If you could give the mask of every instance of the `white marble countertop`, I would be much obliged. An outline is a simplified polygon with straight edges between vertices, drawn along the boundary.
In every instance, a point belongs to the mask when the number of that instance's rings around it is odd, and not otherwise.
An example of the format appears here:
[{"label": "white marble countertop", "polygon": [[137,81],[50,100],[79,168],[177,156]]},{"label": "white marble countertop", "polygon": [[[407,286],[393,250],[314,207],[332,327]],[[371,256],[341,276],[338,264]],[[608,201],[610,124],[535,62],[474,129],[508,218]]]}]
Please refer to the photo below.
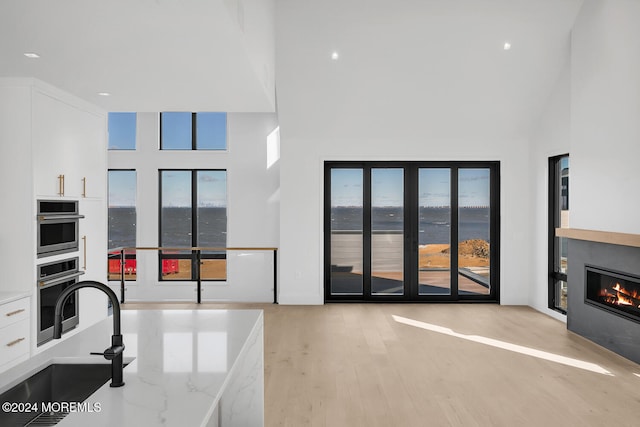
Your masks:
[{"label": "white marble countertop", "polygon": [[[254,345],[261,345],[263,317],[261,310],[122,310],[122,330],[125,347],[124,355],[125,363],[130,362],[124,369],[124,387],[110,388],[109,381],[85,401],[90,404],[99,403],[100,412],[78,412],[69,414],[59,425],[64,426],[193,426],[204,425],[214,412],[239,357]],[[51,363],[65,363],[76,362],[85,363],[108,362],[100,356],[89,356],[90,351],[102,351],[110,346],[113,320],[109,317],[29,359],[2,374],[0,392],[4,391]]]}]

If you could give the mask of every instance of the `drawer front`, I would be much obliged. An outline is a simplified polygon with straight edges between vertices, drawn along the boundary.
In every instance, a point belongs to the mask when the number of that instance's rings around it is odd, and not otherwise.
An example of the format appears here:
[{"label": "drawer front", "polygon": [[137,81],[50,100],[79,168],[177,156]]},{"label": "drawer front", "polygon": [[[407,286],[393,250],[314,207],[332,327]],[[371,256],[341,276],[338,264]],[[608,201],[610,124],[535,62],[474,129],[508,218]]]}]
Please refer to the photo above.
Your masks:
[{"label": "drawer front", "polygon": [[23,355],[28,354],[30,347],[30,339],[29,320],[25,318],[25,320],[15,323],[4,328],[0,329],[0,365],[7,363]]},{"label": "drawer front", "polygon": [[27,297],[1,305],[0,306],[0,328],[13,324],[26,319],[29,317],[30,305],[30,298]]}]

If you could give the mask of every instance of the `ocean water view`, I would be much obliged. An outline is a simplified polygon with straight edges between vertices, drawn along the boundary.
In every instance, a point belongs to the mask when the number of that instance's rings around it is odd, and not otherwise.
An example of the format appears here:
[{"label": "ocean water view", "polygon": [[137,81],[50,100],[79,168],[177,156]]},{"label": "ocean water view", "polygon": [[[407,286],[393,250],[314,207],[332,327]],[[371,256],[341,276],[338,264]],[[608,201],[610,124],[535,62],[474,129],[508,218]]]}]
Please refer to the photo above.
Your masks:
[{"label": "ocean water view", "polygon": [[[449,244],[451,223],[451,207],[419,207],[419,244]],[[459,209],[459,241],[479,239],[489,242],[490,209],[486,207],[464,207]],[[404,212],[402,207],[372,207],[372,228],[376,231],[402,231],[404,227]],[[336,231],[363,230],[363,207],[331,207],[331,230]]]},{"label": "ocean water view", "polygon": [[[451,223],[451,209],[447,207],[419,207],[419,244],[449,244]],[[162,242],[163,246],[174,246],[187,247],[191,246],[191,209],[187,208],[172,207],[163,209],[162,220],[163,227]],[[220,247],[226,246],[226,208],[206,207],[198,209],[198,246]],[[109,248],[136,246],[135,232],[137,220],[135,207],[111,207],[109,211]],[[490,211],[488,207],[472,207],[459,209],[459,241],[475,239],[489,241],[489,225]],[[338,231],[363,230],[363,209],[359,207],[333,207],[331,211],[331,230]],[[404,227],[403,209],[399,207],[372,207],[372,228],[377,231],[402,231]]]},{"label": "ocean water view", "polygon": [[[174,207],[167,207],[162,210],[162,237],[161,242],[162,246],[192,247],[192,212],[190,208]],[[197,210],[198,232],[197,245],[209,247],[226,247],[226,231],[227,225],[226,208],[220,207],[202,207]],[[109,248],[122,247],[136,247],[136,209],[132,207],[109,207]],[[144,244],[149,245],[149,241]]]}]

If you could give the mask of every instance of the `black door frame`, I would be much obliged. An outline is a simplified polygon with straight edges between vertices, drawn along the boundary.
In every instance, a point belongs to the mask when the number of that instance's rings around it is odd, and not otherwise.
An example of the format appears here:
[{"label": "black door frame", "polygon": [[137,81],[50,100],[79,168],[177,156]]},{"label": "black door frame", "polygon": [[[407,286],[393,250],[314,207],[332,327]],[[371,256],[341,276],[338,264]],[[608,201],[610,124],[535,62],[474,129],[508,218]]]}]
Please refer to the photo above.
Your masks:
[{"label": "black door frame", "polygon": [[[500,270],[500,161],[325,161],[324,166],[324,280],[324,302],[499,302]],[[449,295],[418,295],[418,288],[418,201],[418,172],[419,168],[451,168],[451,224],[458,224],[458,173],[459,169],[481,168],[490,169],[490,291],[489,295],[471,294],[458,294],[458,274],[451,274],[451,291]],[[371,295],[371,171],[375,168],[404,168],[404,280],[405,292],[401,295]],[[355,169],[363,169],[363,295],[331,295],[331,170],[336,168]],[[451,227],[451,253],[458,253],[458,227]],[[451,256],[451,272],[458,271],[458,256]]]}]

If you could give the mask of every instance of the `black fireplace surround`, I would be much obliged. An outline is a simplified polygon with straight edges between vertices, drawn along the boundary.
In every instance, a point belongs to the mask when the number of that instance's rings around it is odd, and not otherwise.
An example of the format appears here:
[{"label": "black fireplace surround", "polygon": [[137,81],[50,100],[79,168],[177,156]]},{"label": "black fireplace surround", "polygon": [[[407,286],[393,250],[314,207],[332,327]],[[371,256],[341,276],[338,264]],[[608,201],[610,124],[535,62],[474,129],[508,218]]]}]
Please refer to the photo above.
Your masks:
[{"label": "black fireplace surround", "polygon": [[585,302],[613,313],[617,315],[625,317],[640,323],[640,277],[633,276],[625,273],[613,271],[593,266],[585,265]]},{"label": "black fireplace surround", "polygon": [[640,292],[640,248],[628,246],[574,239],[570,239],[569,244],[567,329],[635,362],[640,364],[640,302],[636,298]]}]

